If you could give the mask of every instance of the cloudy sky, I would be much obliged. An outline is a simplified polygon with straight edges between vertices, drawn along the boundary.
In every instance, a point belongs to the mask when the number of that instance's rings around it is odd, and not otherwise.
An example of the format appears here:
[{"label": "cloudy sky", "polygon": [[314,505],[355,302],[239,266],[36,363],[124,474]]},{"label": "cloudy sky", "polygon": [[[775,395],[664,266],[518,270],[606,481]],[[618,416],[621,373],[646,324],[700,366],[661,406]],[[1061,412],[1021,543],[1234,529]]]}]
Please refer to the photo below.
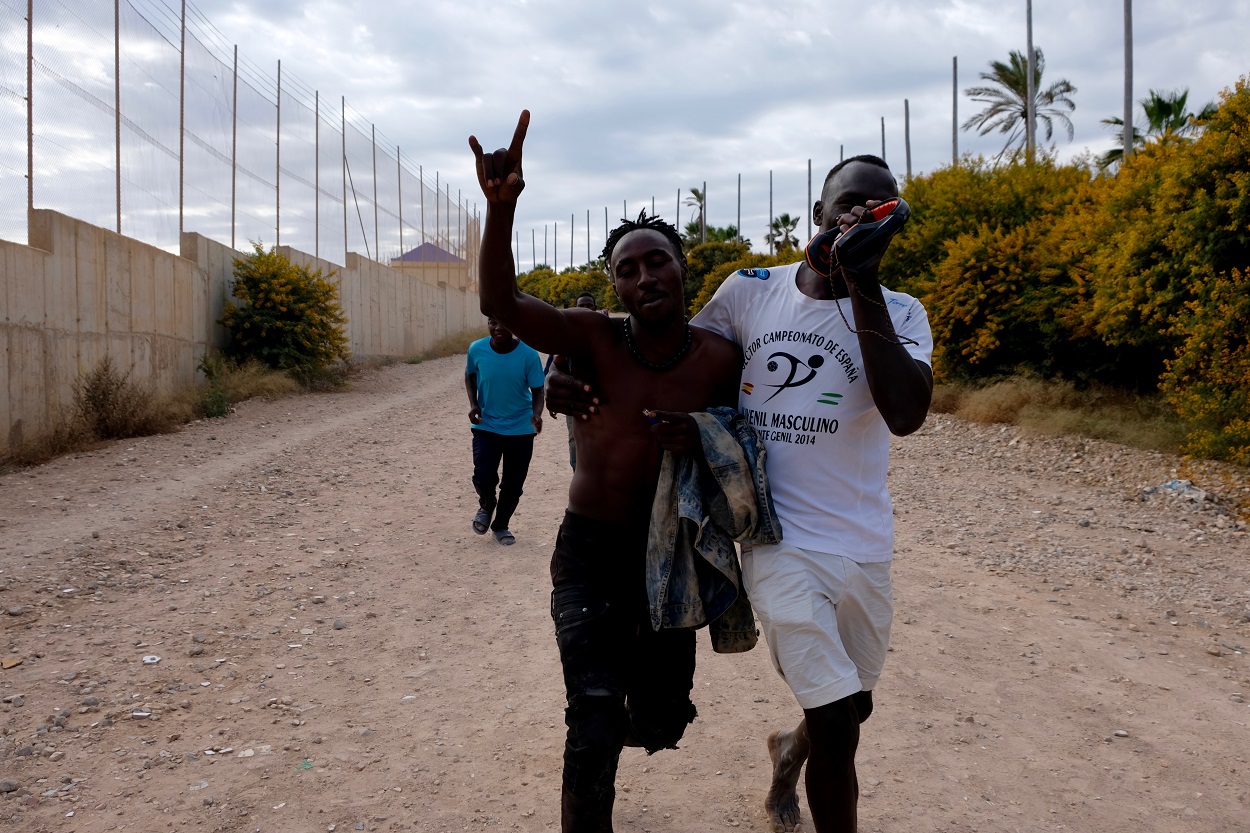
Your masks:
[{"label": "cloudy sky", "polygon": [[[281,58],[284,75],[336,102],[340,95],[411,158],[467,194],[477,194],[467,136],[474,132],[488,149],[507,143],[522,107],[534,114],[524,155],[527,184],[517,223],[523,242],[535,227],[541,254],[543,226],[560,223],[559,266],[568,265],[570,214],[576,218],[575,261],[586,259],[586,212],[590,210],[593,254],[602,246],[605,205],[612,222],[645,206],[673,219],[678,191],[707,182],[710,224],[736,223],[738,178],[741,174],[743,231],[761,250],[769,214],[769,170],[773,171],[774,211],[800,216],[802,237],[809,221],[807,166],[811,158],[816,187],[840,153],[881,152],[881,117],[885,118],[886,159],[900,176],[904,171],[904,98],[910,101],[912,171],[919,174],[949,163],[951,155],[952,57],[958,57],[960,90],[973,85],[990,61],[1025,48],[1025,0],[901,0],[875,3],[796,0],[397,0],[385,3],[337,0],[194,0],[194,6],[251,65],[271,69]],[[1134,4],[1134,98],[1156,89],[1188,87],[1194,111],[1250,70],[1250,0],[1137,0]],[[1045,84],[1063,77],[1076,86],[1073,141],[1061,129],[1053,139],[1061,157],[1110,148],[1113,136],[1099,120],[1123,112],[1123,9],[1121,0],[1038,0],[1034,5],[1034,42],[1046,55]],[[960,132],[959,151],[996,155],[1003,139]],[[961,93],[958,104],[961,122],[980,108]],[[521,266],[528,268],[531,247],[522,243]]]}]

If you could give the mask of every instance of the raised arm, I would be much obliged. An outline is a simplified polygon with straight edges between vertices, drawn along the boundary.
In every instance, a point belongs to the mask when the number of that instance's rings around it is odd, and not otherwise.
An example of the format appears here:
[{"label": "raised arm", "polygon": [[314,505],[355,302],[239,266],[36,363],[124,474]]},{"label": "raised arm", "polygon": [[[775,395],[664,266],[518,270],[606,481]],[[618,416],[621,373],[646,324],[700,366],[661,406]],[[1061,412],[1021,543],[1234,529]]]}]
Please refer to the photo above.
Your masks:
[{"label": "raised arm", "polygon": [[475,136],[469,136],[469,144],[474,154],[479,183],[487,202],[485,223],[482,236],[478,289],[481,313],[497,320],[528,344],[541,351],[577,354],[586,350],[585,332],[570,316],[538,299],[520,292],[517,286],[511,245],[517,200],[525,186],[522,168],[522,150],[530,118],[529,110],[521,112],[510,146],[486,154]]},{"label": "raised arm", "polygon": [[843,268],[843,276],[847,283],[864,364],[865,375],[875,404],[892,433],[900,437],[917,431],[926,419],[931,402],[933,381],[930,367],[910,354],[895,329],[878,280],[878,262],[857,272]]}]

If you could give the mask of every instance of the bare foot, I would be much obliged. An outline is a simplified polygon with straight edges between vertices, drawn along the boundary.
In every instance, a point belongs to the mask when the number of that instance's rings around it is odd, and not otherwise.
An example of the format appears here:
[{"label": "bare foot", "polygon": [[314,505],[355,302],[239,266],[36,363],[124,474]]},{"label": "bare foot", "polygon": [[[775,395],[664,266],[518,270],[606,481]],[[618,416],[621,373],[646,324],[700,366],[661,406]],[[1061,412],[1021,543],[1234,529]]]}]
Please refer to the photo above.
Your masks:
[{"label": "bare foot", "polygon": [[773,766],[773,777],[765,802],[765,807],[775,833],[789,833],[795,830],[800,818],[796,789],[807,751],[797,740],[794,732],[787,731],[783,732],[777,731],[770,734],[767,740],[768,749]]}]

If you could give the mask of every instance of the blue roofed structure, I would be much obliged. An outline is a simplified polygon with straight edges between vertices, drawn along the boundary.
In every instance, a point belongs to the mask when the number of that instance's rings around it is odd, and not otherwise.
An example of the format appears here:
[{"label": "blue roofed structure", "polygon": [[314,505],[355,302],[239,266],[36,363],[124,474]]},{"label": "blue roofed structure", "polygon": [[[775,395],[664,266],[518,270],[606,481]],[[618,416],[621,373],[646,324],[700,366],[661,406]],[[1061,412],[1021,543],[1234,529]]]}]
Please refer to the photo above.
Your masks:
[{"label": "blue roofed structure", "polygon": [[462,264],[466,263],[465,259],[457,256],[430,242],[426,242],[397,258],[392,259],[391,264],[412,263],[431,263]]}]

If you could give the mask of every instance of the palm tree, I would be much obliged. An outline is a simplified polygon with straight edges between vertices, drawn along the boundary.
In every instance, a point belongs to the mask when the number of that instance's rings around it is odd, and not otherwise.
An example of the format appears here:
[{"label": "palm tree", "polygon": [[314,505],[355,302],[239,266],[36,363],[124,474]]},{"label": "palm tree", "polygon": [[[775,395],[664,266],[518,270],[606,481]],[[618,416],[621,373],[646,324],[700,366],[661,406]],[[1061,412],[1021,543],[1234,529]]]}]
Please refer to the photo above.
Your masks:
[{"label": "palm tree", "polygon": [[708,226],[704,229],[698,220],[693,220],[686,224],[682,233],[683,242],[687,250],[704,242],[715,243],[742,242],[749,246],[751,242],[747,239],[742,239],[736,226],[730,225],[723,227]]},{"label": "palm tree", "polygon": [[[995,131],[1008,136],[999,157],[1015,146],[1023,146],[1026,138],[1028,71],[1026,58],[1022,52],[1011,50],[1008,62],[990,61],[991,71],[980,73],[980,78],[993,85],[970,87],[963,92],[973,99],[987,105],[984,110],[968,119],[962,126],[963,130],[977,129],[982,136]],[[1044,123],[1046,140],[1052,139],[1055,121],[1065,127],[1070,142],[1074,135],[1074,128],[1067,114],[1075,110],[1075,104],[1070,97],[1078,90],[1068,81],[1062,78],[1044,89],[1041,83],[1045,62],[1041,47],[1034,47],[1034,109],[1037,119]]]},{"label": "palm tree", "polygon": [[773,219],[769,232],[765,235],[765,239],[769,244],[774,252],[778,252],[787,249],[797,248],[799,241],[793,234],[800,221],[800,217],[792,217],[786,212]]},{"label": "palm tree", "polygon": [[693,218],[691,222],[696,223],[701,229],[702,225],[705,200],[705,193],[699,188],[692,187],[690,190],[690,195],[683,200],[683,204],[695,209],[697,213]]},{"label": "palm tree", "polygon": [[[1203,123],[1216,113],[1217,105],[1210,101],[1196,114],[1189,111],[1187,105],[1188,87],[1177,90],[1169,91],[1150,90],[1148,96],[1139,101],[1145,117],[1144,129],[1134,124],[1132,130],[1134,147],[1140,147],[1152,141],[1164,142],[1187,139],[1201,130]],[[1104,168],[1121,161],[1123,157],[1123,147],[1110,149],[1102,158],[1101,163]],[[1103,124],[1115,127],[1117,134],[1122,135],[1124,122],[1119,116],[1102,119]]]}]

